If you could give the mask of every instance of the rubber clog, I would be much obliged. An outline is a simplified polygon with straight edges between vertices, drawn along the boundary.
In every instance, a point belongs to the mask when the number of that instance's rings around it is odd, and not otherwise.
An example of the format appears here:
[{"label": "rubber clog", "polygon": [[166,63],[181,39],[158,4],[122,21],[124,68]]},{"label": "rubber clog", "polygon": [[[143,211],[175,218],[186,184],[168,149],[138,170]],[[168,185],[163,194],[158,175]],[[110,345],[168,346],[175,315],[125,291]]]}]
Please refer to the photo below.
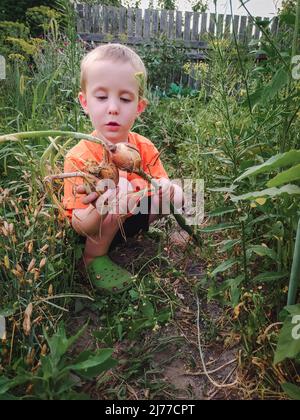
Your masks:
[{"label": "rubber clog", "polygon": [[115,263],[106,255],[97,257],[88,265],[87,270],[88,274],[93,285],[99,290],[104,292],[115,293],[120,293],[130,288],[135,277],[126,270],[122,268]]}]

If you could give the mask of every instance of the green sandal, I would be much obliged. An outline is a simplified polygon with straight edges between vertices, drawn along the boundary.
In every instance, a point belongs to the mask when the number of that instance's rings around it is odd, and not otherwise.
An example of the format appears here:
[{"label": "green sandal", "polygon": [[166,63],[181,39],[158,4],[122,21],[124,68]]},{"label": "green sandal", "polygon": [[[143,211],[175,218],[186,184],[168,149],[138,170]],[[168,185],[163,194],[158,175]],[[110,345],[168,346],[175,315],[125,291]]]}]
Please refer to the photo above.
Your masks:
[{"label": "green sandal", "polygon": [[88,265],[87,270],[91,281],[94,286],[98,289],[105,292],[118,293],[122,292],[130,288],[132,284],[134,277],[126,270],[120,267],[115,263],[106,255],[97,257]]}]

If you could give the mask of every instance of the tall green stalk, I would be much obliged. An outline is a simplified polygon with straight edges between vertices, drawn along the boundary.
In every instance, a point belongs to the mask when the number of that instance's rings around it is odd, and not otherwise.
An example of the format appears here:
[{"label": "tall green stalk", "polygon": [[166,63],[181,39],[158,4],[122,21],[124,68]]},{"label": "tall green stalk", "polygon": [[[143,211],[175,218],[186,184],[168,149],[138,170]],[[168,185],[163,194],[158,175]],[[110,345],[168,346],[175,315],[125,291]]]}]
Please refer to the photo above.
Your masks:
[{"label": "tall green stalk", "polygon": [[296,9],[296,16],[294,32],[292,48],[292,56],[293,58],[297,54],[299,50],[300,34],[300,0],[297,0]]},{"label": "tall green stalk", "polygon": [[294,252],[292,267],[291,272],[289,286],[288,294],[287,305],[294,305],[296,302],[297,292],[300,282],[300,219],[299,219],[297,231],[296,236]]}]

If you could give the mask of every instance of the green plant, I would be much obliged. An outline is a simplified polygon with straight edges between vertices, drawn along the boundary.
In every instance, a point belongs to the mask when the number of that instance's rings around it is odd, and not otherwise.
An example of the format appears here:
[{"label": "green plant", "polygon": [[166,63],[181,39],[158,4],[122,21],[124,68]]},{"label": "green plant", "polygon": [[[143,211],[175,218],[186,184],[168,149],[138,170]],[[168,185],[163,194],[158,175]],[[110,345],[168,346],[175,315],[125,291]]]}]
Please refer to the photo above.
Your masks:
[{"label": "green plant", "polygon": [[137,48],[137,51],[145,63],[148,73],[148,82],[151,87],[154,88],[158,87],[159,89],[164,90],[173,82],[180,83],[183,64],[188,61],[185,49],[173,41],[162,35],[149,44],[143,44]]},{"label": "green plant", "polygon": [[58,24],[62,18],[62,15],[56,10],[46,6],[42,6],[30,8],[26,10],[26,21],[29,27],[30,27],[30,31],[33,36],[43,35],[47,33],[51,27],[51,23],[55,20]]},{"label": "green plant", "polygon": [[[83,332],[86,326],[81,329],[77,334],[69,338],[67,338],[64,326],[62,322],[58,327],[56,332],[50,337],[44,328],[43,333],[45,340],[39,359],[33,371],[28,372],[21,360],[16,366],[16,375],[12,378],[5,376],[0,377],[0,399],[17,399],[20,388],[26,386],[26,395],[20,395],[20,399],[55,400],[85,399],[89,397],[84,394],[75,392],[75,389],[80,387],[81,383],[81,378],[90,379],[115,366],[118,362],[111,358],[113,349],[101,349],[94,351],[86,351],[82,353],[74,360],[69,359],[68,352]],[[9,394],[14,391],[16,394]]]},{"label": "green plant", "polygon": [[13,3],[9,0],[2,0],[0,8],[0,21],[15,20],[25,22],[25,13],[26,9],[42,5],[45,6],[53,7],[53,0],[20,0],[16,3]]}]

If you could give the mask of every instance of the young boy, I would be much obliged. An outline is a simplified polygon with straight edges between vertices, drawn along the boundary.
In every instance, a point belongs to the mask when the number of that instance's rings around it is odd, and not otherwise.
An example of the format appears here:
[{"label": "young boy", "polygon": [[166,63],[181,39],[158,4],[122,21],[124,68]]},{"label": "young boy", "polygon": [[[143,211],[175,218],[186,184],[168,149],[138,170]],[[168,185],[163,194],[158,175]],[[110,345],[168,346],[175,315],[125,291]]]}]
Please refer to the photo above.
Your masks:
[{"label": "young boy", "polygon": [[[144,90],[147,76],[144,64],[138,55],[128,47],[118,44],[107,44],[95,48],[84,57],[81,64],[81,90],[79,94],[79,100],[84,111],[89,117],[94,128],[93,136],[103,137],[115,144],[119,142],[129,143],[139,150],[142,160],[142,169],[157,180],[161,187],[159,193],[148,192],[149,184],[136,174],[119,171],[118,197],[119,210],[114,213],[109,212],[104,215],[98,210],[110,196],[111,190],[106,191],[100,198],[97,193],[87,191],[82,178],[65,179],[64,188],[64,206],[76,232],[86,238],[84,254],[84,261],[93,284],[98,288],[119,291],[128,287],[132,278],[131,274],[111,261],[107,255],[108,251],[122,240],[122,231],[127,237],[132,236],[142,230],[146,231],[151,223],[160,216],[158,211],[164,199],[170,198],[176,207],[181,207],[183,198],[182,190],[170,182],[159,157],[159,153],[150,140],[130,131],[137,117],[146,109],[147,103]],[[83,170],[87,161],[100,163],[102,159],[102,146],[83,139],[67,153],[63,171],[68,172]],[[141,203],[151,206],[150,213],[132,215],[127,207],[129,196],[122,194],[128,187],[128,183],[133,191],[147,191]],[[138,204],[138,196],[135,203]]]}]

